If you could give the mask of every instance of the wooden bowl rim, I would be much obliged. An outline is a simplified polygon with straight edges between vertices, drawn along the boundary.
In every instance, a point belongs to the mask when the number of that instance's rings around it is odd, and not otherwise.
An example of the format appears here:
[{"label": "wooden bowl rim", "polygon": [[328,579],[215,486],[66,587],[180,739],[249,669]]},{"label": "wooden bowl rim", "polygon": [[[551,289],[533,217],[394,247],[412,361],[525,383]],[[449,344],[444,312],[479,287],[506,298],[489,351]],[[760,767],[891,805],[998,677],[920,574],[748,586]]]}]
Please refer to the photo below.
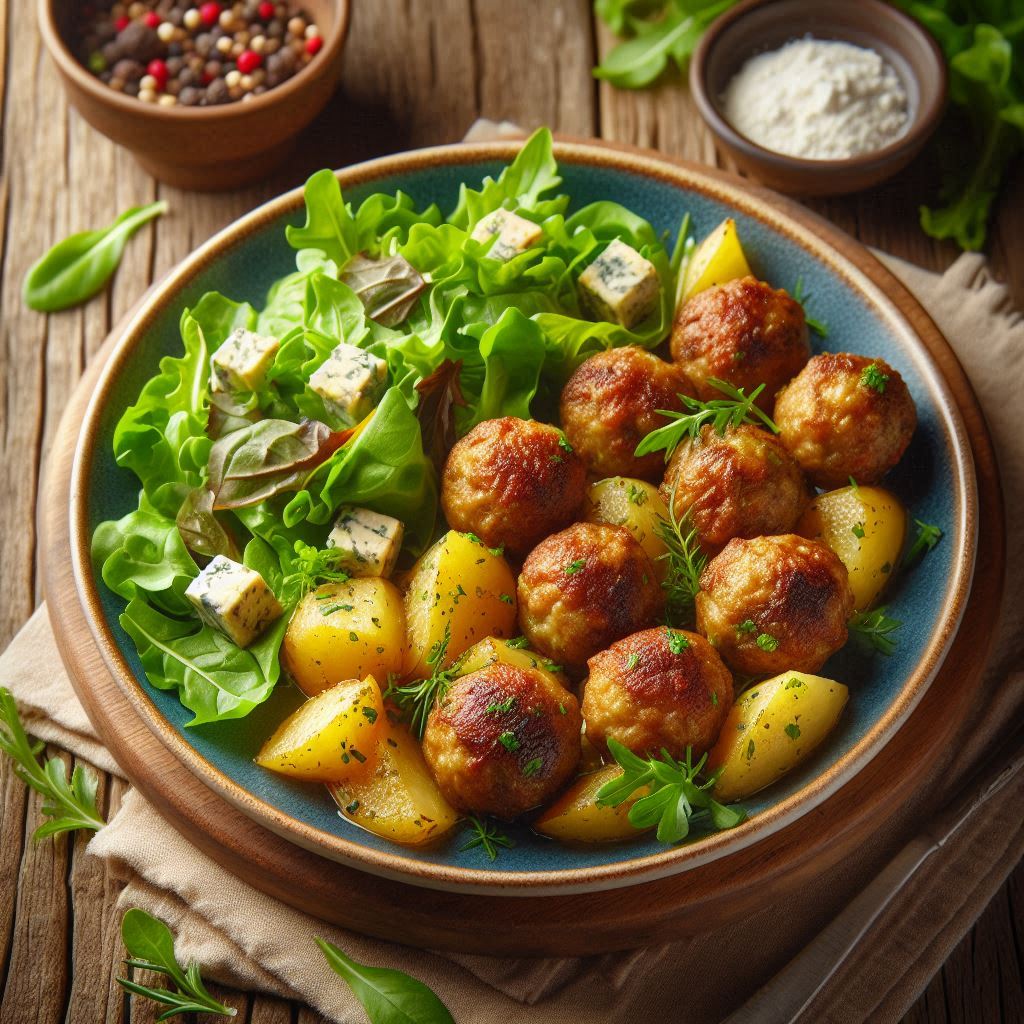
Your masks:
[{"label": "wooden bowl rim", "polygon": [[[944,660],[964,612],[977,549],[978,495],[970,443],[955,398],[937,357],[972,401],[973,393],[950,345],[910,292],[859,243],[816,215],[766,189],[753,188],[738,177],[680,160],[669,160],[630,146],[569,139],[556,141],[555,158],[578,164],[612,168],[700,192],[743,212],[796,242],[857,291],[899,332],[912,338],[911,354],[947,422],[956,501],[953,565],[941,614],[921,659],[886,713],[846,755],[795,793],[735,829],[702,838],[699,842],[605,865],[544,871],[506,872],[426,863],[406,858],[401,851],[379,851],[300,822],[242,788],[194,750],[164,718],[138,682],[105,623],[90,555],[91,539],[86,516],[86,493],[100,416],[112,386],[156,316],[177,300],[177,290],[226,250],[277,217],[302,209],[302,186],[257,208],[213,236],[156,286],[126,326],[91,396],[76,446],[71,477],[69,519],[73,572],[88,625],[115,680],[142,719],[172,753],[209,787],[262,826],[313,852],[374,874],[428,888],[502,895],[572,894],[633,885],[673,875],[746,848],[805,815],[844,785],[882,749],[917,705]],[[518,141],[441,146],[378,158],[336,172],[344,189],[398,173],[433,167],[510,161],[522,146]]]}]

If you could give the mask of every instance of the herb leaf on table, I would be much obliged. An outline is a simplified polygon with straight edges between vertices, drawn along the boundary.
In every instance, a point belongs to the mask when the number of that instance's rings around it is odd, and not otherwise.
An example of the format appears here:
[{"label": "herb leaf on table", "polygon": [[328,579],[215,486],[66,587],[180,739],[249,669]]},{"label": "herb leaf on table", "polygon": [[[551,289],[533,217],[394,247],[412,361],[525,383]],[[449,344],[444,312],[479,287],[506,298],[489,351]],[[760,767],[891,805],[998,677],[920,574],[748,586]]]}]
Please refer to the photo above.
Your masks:
[{"label": "herb leaf on table", "polygon": [[36,829],[33,838],[38,839],[80,829],[97,831],[106,824],[97,807],[96,798],[98,779],[95,773],[79,765],[75,766],[69,783],[64,762],[56,756],[41,764],[38,759],[45,746],[41,741],[32,741],[25,732],[13,696],[6,688],[0,686],[0,749],[13,760],[15,773],[25,784],[45,798],[41,811],[48,820]]},{"label": "herb leaf on table", "polygon": [[27,306],[41,312],[54,312],[84,303],[102,289],[118,267],[127,241],[143,225],[167,212],[169,207],[165,200],[146,205],[130,208],[106,228],[73,234],[55,245],[30,268],[23,285],[23,297]]},{"label": "herb leaf on table", "polygon": [[403,972],[394,969],[369,967],[354,960],[333,944],[320,939],[315,939],[332,970],[346,982],[367,1013],[371,1024],[455,1024],[452,1015],[434,992],[423,983]]},{"label": "herb leaf on table", "polygon": [[205,1013],[234,1018],[237,1011],[216,1000],[206,989],[197,964],[193,963],[183,970],[176,960],[173,936],[165,923],[141,910],[133,907],[123,915],[121,928],[122,940],[131,958],[124,961],[130,970],[145,970],[161,974],[174,984],[175,989],[147,987],[135,982],[133,978],[117,978],[118,983],[127,991],[168,1007],[156,1020],[163,1021],[184,1013]]}]

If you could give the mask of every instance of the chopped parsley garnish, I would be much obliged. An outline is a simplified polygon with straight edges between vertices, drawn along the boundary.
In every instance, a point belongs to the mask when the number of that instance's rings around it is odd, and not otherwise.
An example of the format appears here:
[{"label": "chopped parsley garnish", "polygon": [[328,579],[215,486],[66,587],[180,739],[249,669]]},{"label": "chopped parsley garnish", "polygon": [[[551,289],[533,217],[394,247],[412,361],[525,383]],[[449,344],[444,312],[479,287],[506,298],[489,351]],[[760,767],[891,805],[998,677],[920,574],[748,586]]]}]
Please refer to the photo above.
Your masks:
[{"label": "chopped parsley garnish", "polygon": [[709,691],[711,702],[713,706],[718,706],[719,700],[717,692],[712,690],[713,691]]},{"label": "chopped parsley garnish", "polygon": [[864,524],[858,521],[851,529],[852,534],[859,539],[864,538],[865,534]]},{"label": "chopped parsley garnish", "polygon": [[858,612],[849,621],[848,628],[864,645],[886,656],[892,655],[897,644],[891,635],[901,626],[901,622],[891,618],[885,614],[886,606],[881,606],[873,610]]},{"label": "chopped parsley garnish", "polygon": [[499,557],[503,555],[504,551],[504,545],[496,547],[487,547],[479,536],[472,532],[468,532],[464,535],[472,542],[486,549],[493,557]]},{"label": "chopped parsley garnish", "polygon": [[801,734],[799,726],[794,722],[786,725],[784,730],[786,734],[790,739],[795,740],[799,738]]},{"label": "chopped parsley garnish", "polygon": [[749,742],[745,752],[745,756],[748,761],[752,758],[755,751],[755,742],[752,738]]},{"label": "chopped parsley garnish", "polygon": [[485,713],[490,714],[502,714],[510,712],[516,706],[517,699],[514,695],[510,695],[502,701],[490,704],[486,709]]},{"label": "chopped parsley garnish", "polygon": [[363,706],[361,710],[362,714],[366,717],[370,724],[374,724],[377,720],[378,716],[378,712],[375,708],[368,706]]},{"label": "chopped parsley garnish", "polygon": [[325,617],[339,611],[350,612],[353,610],[353,606],[349,604],[339,603],[321,609],[321,615]]},{"label": "chopped parsley garnish", "polygon": [[514,602],[511,594],[505,593],[501,593],[499,596],[499,600],[511,606]]},{"label": "chopped parsley garnish", "polygon": [[575,575],[584,569],[587,563],[586,558],[581,558],[576,560],[575,560],[564,567],[564,571],[566,575]]},{"label": "chopped parsley garnish", "polygon": [[498,856],[499,848],[511,848],[514,844],[511,839],[493,824],[474,815],[470,815],[466,821],[472,830],[472,835],[459,849],[460,853],[478,847],[483,849],[490,861],[494,861]]},{"label": "chopped parsley garnish", "polygon": [[755,640],[756,645],[762,650],[766,652],[773,652],[777,650],[779,646],[779,640],[772,635],[765,633],[760,633]]},{"label": "chopped parsley garnish", "polygon": [[666,626],[668,645],[671,653],[677,655],[682,653],[690,647],[690,642],[686,636],[679,632]]},{"label": "chopped parsley garnish", "polygon": [[505,641],[507,647],[511,649],[523,649],[529,647],[529,640],[524,636],[521,636]]},{"label": "chopped parsley garnish", "polygon": [[639,507],[646,503],[649,496],[647,491],[634,483],[630,483],[627,495],[629,502]]},{"label": "chopped parsley garnish", "polygon": [[522,768],[522,774],[526,777],[531,777],[537,773],[541,768],[543,763],[541,757],[530,759]]},{"label": "chopped parsley garnish", "polygon": [[543,666],[546,671],[557,674],[563,671],[563,666],[552,661],[547,660],[543,662]]},{"label": "chopped parsley garnish", "polygon": [[559,446],[567,452],[571,453],[575,450],[564,434],[561,434],[558,441]]},{"label": "chopped parsley garnish", "polygon": [[860,384],[865,387],[874,390],[880,394],[884,394],[888,382],[890,377],[880,369],[876,363],[871,363],[862,370],[860,377]]},{"label": "chopped parsley garnish", "polygon": [[501,745],[509,752],[516,752],[520,747],[520,742],[513,732],[508,730],[501,733],[498,738]]},{"label": "chopped parsley garnish", "polygon": [[636,668],[640,661],[640,656],[635,651],[627,657],[625,665],[626,671],[631,671]]},{"label": "chopped parsley garnish", "polygon": [[736,631],[740,634],[753,633],[757,632],[757,627],[753,620],[749,618],[736,626]]},{"label": "chopped parsley garnish", "polygon": [[914,541],[904,559],[904,566],[907,567],[913,564],[936,546],[943,535],[943,531],[937,526],[918,520],[914,520],[917,527],[917,534]]}]

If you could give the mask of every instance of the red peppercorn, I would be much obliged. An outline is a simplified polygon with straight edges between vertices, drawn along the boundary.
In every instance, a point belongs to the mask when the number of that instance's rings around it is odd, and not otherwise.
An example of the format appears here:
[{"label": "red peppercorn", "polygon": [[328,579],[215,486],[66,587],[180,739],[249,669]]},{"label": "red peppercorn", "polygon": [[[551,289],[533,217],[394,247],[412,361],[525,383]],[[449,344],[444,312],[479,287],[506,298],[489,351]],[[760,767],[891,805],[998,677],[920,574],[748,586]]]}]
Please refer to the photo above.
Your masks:
[{"label": "red peppercorn", "polygon": [[114,22],[115,29],[120,32],[127,28],[130,23],[130,19],[126,16],[117,17]]},{"label": "red peppercorn", "polygon": [[258,9],[258,15],[261,20],[268,21],[274,18],[276,12],[274,4],[268,0],[264,0],[264,2],[261,2]]},{"label": "red peppercorn", "polygon": [[165,88],[169,75],[168,67],[164,61],[160,59],[154,59],[147,65],[147,74],[153,77],[157,81],[158,87],[161,91]]},{"label": "red peppercorn", "polygon": [[323,46],[323,38],[319,36],[314,36],[306,40],[305,46],[306,52],[312,56],[317,54]]},{"label": "red peppercorn", "polygon": [[236,64],[238,71],[245,75],[251,74],[261,66],[263,59],[261,55],[251,50],[245,50],[237,57]]},{"label": "red peppercorn", "polygon": [[149,11],[144,15],[143,20],[148,27],[154,29],[158,28],[162,20],[160,16],[154,11]]},{"label": "red peppercorn", "polygon": [[202,21],[207,26],[213,26],[217,21],[222,11],[221,4],[216,2],[206,2],[200,6],[199,11]]},{"label": "red peppercorn", "polygon": [[210,72],[204,70],[201,76],[201,81],[204,86],[210,84],[214,80],[215,76]]}]

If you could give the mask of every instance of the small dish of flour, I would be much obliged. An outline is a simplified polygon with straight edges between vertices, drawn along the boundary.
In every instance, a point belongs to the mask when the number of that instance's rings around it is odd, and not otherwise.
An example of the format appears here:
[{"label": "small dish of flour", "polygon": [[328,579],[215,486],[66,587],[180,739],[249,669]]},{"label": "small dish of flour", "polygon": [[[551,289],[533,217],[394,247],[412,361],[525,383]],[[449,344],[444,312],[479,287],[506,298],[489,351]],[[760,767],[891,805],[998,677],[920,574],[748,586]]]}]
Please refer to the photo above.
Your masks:
[{"label": "small dish of flour", "polygon": [[907,93],[897,73],[875,50],[841,42],[807,37],[791,41],[780,48],[751,57],[729,82],[723,97],[725,115],[733,128],[761,147],[795,157],[812,160],[844,160],[877,151],[896,141],[907,131],[911,121]]}]

